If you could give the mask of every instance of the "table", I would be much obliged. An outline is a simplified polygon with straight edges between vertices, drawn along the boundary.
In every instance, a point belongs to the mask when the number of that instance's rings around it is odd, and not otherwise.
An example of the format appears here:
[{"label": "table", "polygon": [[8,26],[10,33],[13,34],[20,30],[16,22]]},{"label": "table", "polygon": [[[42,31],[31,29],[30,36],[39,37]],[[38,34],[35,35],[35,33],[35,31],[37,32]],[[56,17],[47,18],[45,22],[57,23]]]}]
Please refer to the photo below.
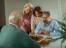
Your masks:
[{"label": "table", "polygon": [[[45,46],[41,46],[41,48],[61,48],[61,43],[62,39],[60,39],[54,42],[51,42],[49,45]],[[66,41],[65,41],[62,46],[64,48],[66,44]]]}]

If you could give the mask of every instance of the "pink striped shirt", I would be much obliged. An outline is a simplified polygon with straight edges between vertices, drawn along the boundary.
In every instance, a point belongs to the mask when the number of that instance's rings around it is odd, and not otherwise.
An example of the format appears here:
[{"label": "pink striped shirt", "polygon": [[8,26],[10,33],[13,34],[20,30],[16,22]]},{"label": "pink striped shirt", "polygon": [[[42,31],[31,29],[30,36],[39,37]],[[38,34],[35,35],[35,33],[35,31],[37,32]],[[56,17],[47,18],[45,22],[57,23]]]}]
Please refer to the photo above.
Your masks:
[{"label": "pink striped shirt", "polygon": [[31,18],[32,14],[31,13],[27,14],[24,13],[24,15],[22,11],[22,13],[23,21],[21,27],[23,29],[27,32],[31,32]]}]

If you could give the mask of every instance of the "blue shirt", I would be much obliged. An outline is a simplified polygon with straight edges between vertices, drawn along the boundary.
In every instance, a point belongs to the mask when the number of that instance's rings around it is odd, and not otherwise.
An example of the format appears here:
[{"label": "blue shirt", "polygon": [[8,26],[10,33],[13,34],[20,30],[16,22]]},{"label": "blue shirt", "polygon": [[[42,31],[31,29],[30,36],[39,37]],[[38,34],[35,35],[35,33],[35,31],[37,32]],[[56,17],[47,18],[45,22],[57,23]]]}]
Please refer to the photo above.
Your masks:
[{"label": "blue shirt", "polygon": [[38,32],[42,29],[44,29],[48,31],[49,33],[50,31],[50,36],[56,37],[54,36],[60,36],[61,35],[59,31],[58,31],[60,28],[57,22],[58,21],[52,20],[48,23],[48,26],[45,26],[44,21],[41,21],[38,25],[35,30],[35,33],[38,34]]}]

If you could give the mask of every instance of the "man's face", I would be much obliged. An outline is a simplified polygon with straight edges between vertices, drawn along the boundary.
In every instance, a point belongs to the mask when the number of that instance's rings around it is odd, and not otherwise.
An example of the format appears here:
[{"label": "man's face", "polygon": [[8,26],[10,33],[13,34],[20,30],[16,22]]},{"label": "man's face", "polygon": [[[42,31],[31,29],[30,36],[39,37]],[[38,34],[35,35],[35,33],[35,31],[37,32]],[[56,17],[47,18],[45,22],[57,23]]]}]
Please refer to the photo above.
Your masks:
[{"label": "man's face", "polygon": [[43,17],[44,21],[48,21],[49,17],[47,14],[43,14]]},{"label": "man's face", "polygon": [[24,11],[25,11],[26,14],[30,13],[31,8],[29,7],[25,7]]}]

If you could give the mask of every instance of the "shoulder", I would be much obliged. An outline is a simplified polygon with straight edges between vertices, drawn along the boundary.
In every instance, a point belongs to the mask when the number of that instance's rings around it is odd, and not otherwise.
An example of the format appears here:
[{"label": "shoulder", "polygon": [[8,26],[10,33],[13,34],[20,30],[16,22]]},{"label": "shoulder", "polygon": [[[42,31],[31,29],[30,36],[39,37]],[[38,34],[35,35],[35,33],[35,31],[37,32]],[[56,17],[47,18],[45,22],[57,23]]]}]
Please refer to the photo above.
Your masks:
[{"label": "shoulder", "polygon": [[35,16],[33,15],[30,17],[35,18]]},{"label": "shoulder", "polygon": [[52,20],[51,23],[55,25],[58,25],[58,22],[56,20]]},{"label": "shoulder", "polygon": [[3,26],[2,29],[5,29],[9,27],[9,24],[7,24]]},{"label": "shoulder", "polygon": [[33,14],[31,17],[31,20],[35,20],[35,16]]},{"label": "shoulder", "polygon": [[4,25],[1,30],[1,31],[7,27],[7,25]]},{"label": "shoulder", "polygon": [[57,21],[55,20],[51,20],[52,23],[57,23]]},{"label": "shoulder", "polygon": [[34,18],[34,15],[30,16],[33,18]]}]

